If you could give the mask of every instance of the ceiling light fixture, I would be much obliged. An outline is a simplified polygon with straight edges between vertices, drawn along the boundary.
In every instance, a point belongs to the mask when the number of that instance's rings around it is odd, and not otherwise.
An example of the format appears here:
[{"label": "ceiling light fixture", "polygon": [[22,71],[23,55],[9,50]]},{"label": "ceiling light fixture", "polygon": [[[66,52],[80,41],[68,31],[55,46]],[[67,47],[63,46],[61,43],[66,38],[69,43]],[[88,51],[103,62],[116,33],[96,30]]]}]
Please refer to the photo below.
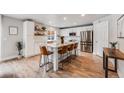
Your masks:
[{"label": "ceiling light fixture", "polygon": [[64,21],[65,20],[68,18],[64,17]]},{"label": "ceiling light fixture", "polygon": [[85,14],[81,14],[81,16],[85,16]]}]

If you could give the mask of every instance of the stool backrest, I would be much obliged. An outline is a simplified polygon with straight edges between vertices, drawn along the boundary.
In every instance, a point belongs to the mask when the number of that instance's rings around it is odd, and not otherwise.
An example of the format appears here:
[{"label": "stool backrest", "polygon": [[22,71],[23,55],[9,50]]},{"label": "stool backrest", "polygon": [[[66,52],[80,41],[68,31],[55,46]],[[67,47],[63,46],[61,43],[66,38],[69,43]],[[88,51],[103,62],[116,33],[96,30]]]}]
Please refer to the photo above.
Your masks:
[{"label": "stool backrest", "polygon": [[63,53],[67,53],[68,49],[68,46],[64,46],[62,47]]},{"label": "stool backrest", "polygon": [[78,43],[75,43],[74,45],[74,49],[76,49],[78,47]]},{"label": "stool backrest", "polygon": [[60,49],[59,53],[62,54],[63,54],[67,53],[68,49],[68,46],[63,46],[58,49]]},{"label": "stool backrest", "polygon": [[42,48],[40,45],[40,53],[43,55],[48,55],[48,52],[46,46],[42,46]]},{"label": "stool backrest", "polygon": [[72,51],[74,48],[74,44],[70,44],[72,45],[68,45],[68,51]]}]

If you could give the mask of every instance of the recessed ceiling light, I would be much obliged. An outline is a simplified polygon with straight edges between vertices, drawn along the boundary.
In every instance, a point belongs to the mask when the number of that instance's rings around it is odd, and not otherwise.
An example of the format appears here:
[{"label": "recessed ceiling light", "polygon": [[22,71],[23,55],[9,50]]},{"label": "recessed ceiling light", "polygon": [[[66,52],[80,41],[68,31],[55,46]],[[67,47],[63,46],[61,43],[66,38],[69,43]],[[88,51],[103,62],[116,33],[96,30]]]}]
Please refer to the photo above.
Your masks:
[{"label": "recessed ceiling light", "polygon": [[64,21],[65,20],[68,18],[64,17]]},{"label": "recessed ceiling light", "polygon": [[85,14],[81,14],[81,16],[85,16]]}]

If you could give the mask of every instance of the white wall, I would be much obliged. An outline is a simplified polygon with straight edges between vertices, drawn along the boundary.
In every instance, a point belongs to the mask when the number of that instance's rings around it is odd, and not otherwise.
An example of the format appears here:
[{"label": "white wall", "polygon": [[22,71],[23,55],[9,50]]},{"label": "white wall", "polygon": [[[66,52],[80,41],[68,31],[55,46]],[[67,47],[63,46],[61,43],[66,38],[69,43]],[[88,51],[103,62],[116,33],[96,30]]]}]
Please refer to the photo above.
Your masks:
[{"label": "white wall", "polygon": [[[118,48],[122,51],[124,52],[124,39],[118,38],[117,37],[117,19],[122,15],[118,14],[115,14],[111,15],[107,17],[102,18],[94,22],[94,23],[100,21],[106,21],[106,19],[109,23],[109,42],[112,41],[118,41],[118,44],[117,48]],[[124,61],[120,60],[118,60],[118,73],[119,77],[124,77]]]},{"label": "white wall", "polygon": [[[119,76],[124,78],[124,60],[119,60],[118,63],[119,61],[118,66],[118,72]],[[116,37],[117,35],[117,21],[116,20],[122,15],[113,15],[113,28],[116,32]],[[124,38],[117,38],[118,44],[119,49],[124,52]]]},{"label": "white wall", "polygon": [[2,15],[0,15],[0,61],[1,59],[1,45],[2,45],[1,43],[2,39],[1,41],[2,37],[1,38],[2,30]]},{"label": "white wall", "polygon": [[[1,35],[2,37],[1,44],[2,42],[1,53],[2,60],[6,60],[6,59],[15,57],[19,54],[18,53],[16,46],[16,42],[23,40],[22,39],[22,31],[23,33],[22,27],[23,29],[22,21],[15,19],[4,16],[2,16],[2,30]],[[9,26],[17,26],[18,28],[18,35],[9,35]]]}]

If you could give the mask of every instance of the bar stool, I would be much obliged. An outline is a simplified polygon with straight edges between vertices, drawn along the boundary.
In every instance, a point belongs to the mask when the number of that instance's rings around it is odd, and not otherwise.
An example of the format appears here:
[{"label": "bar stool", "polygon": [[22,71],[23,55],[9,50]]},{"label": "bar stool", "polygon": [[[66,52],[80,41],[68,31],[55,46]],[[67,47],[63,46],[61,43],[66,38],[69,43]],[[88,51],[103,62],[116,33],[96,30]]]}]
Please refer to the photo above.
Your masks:
[{"label": "bar stool", "polygon": [[74,48],[74,44],[70,44],[69,46],[68,44],[68,61],[69,59],[71,63],[72,57],[72,53]]},{"label": "bar stool", "polygon": [[75,56],[77,56],[77,53],[78,43],[75,43],[74,46]]},{"label": "bar stool", "polygon": [[[39,66],[41,67],[48,66],[46,65],[53,63],[49,61],[49,56],[53,54],[53,52],[47,50],[46,46],[42,46],[42,48],[40,45],[40,54],[41,52],[40,58],[40,62]],[[44,57],[44,62],[41,66],[41,59],[43,55]],[[51,68],[47,70],[47,72],[52,69],[53,68]],[[45,61],[45,59],[46,59],[46,60]]]},{"label": "bar stool", "polygon": [[74,44],[70,44],[69,46],[68,44],[68,53],[71,57],[72,56],[72,52],[74,48]]},{"label": "bar stool", "polygon": [[68,46],[63,46],[59,48],[58,53],[59,55],[60,53],[60,59],[61,57],[60,61],[61,60],[60,62],[62,66],[62,68],[59,68],[63,70],[63,64],[64,64],[66,60],[65,56],[66,57],[65,55],[68,51]]}]

